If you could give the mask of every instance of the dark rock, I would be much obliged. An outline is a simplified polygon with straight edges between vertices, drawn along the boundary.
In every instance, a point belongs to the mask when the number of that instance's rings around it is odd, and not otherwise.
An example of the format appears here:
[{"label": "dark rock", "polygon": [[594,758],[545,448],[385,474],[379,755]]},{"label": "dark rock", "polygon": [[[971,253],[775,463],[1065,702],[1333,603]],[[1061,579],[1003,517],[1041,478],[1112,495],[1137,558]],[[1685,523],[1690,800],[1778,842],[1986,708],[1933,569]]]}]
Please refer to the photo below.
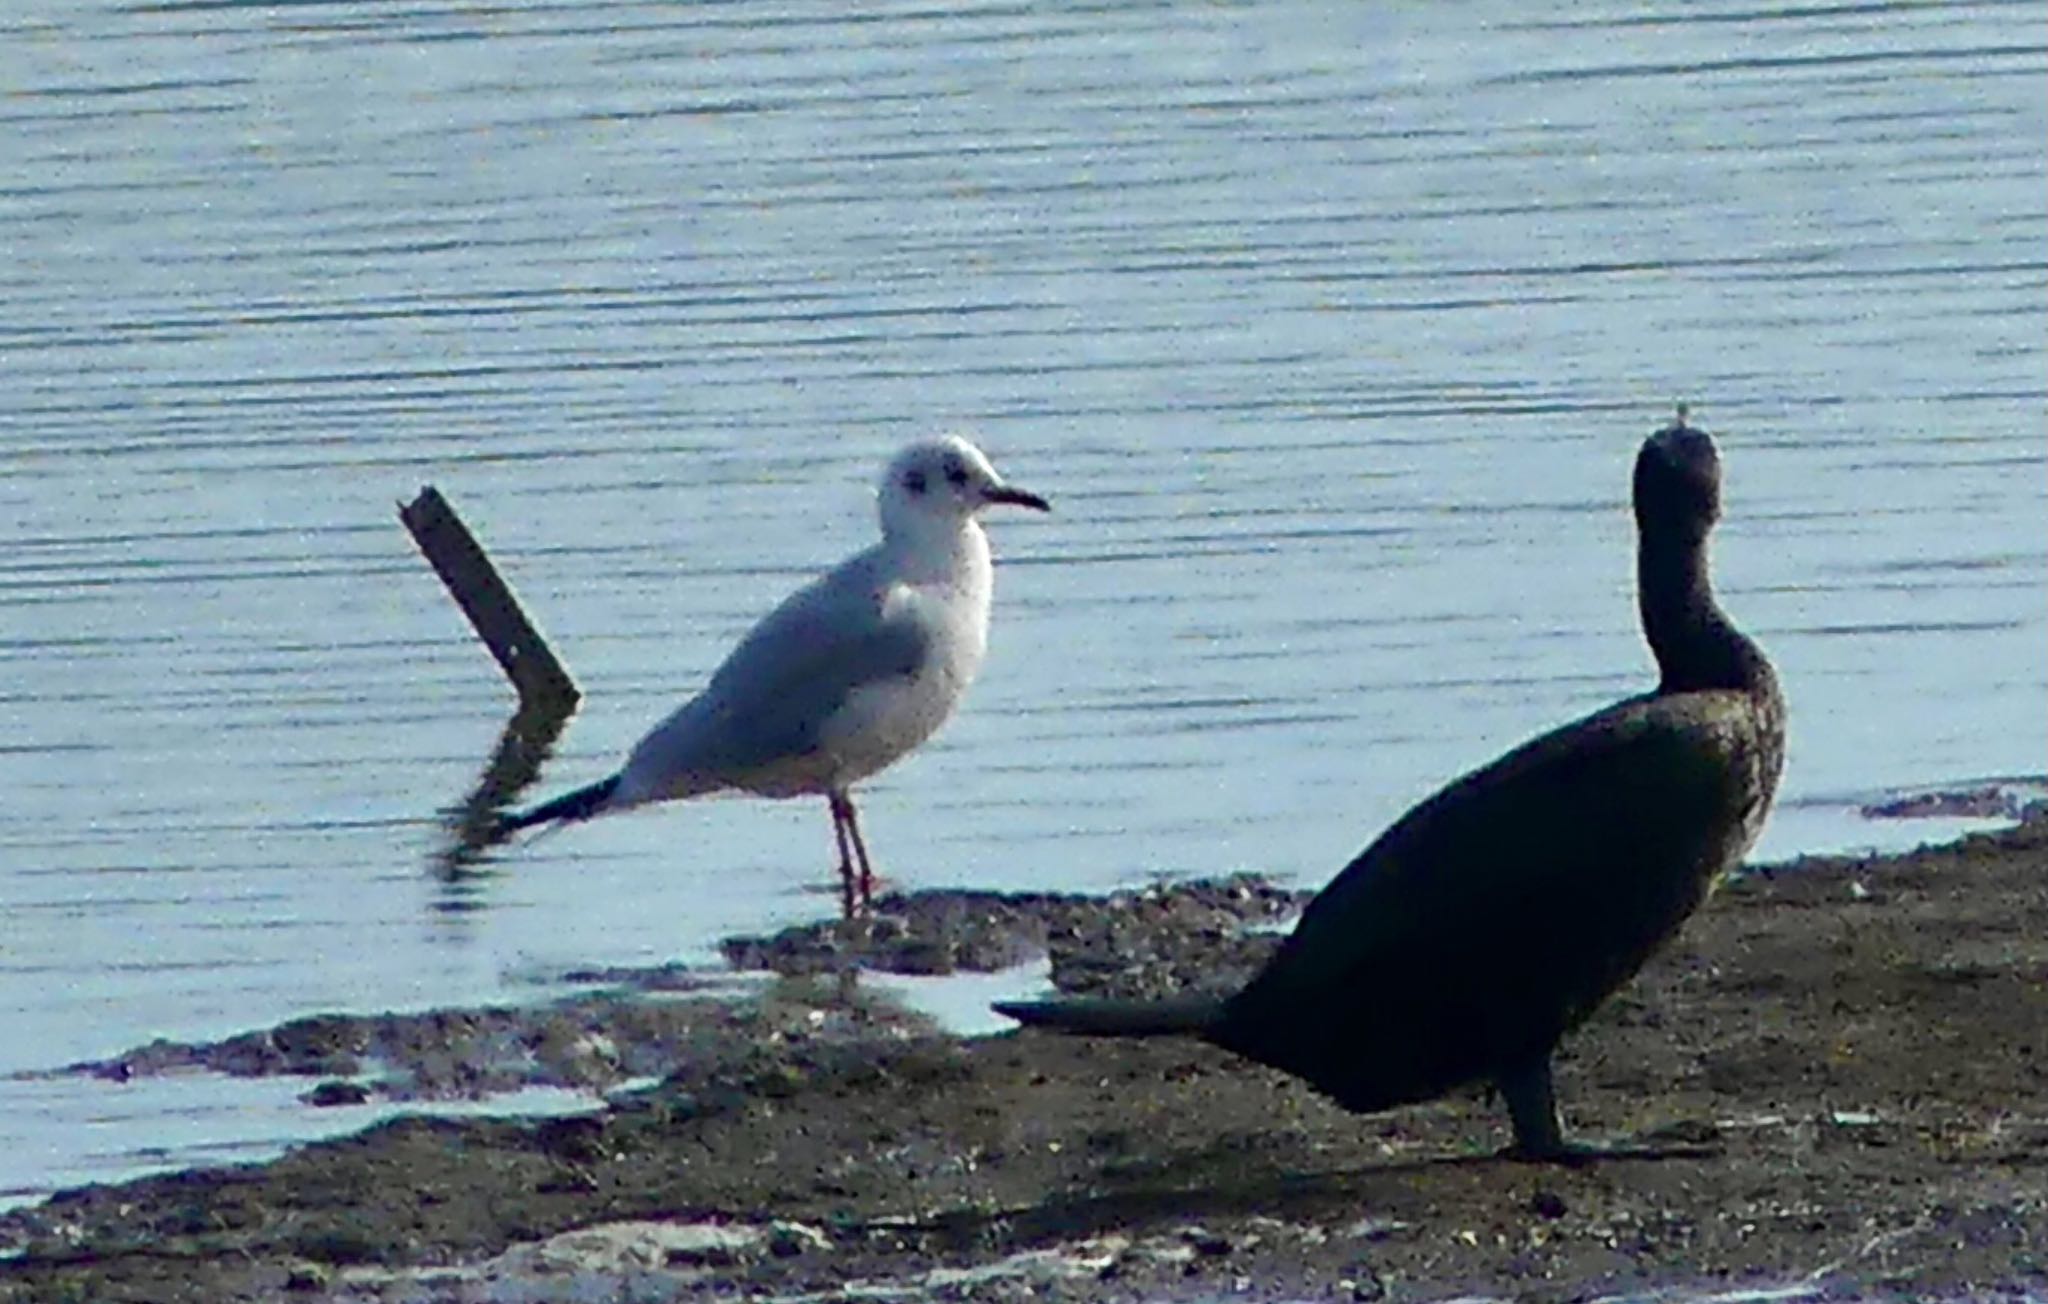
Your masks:
[{"label": "dark rock", "polygon": [[331,1284],[332,1272],[323,1265],[312,1263],[300,1263],[289,1268],[285,1282],[285,1290],[293,1292],[309,1292],[325,1290]]},{"label": "dark rock", "polygon": [[316,1107],[328,1107],[365,1104],[371,1099],[371,1092],[365,1085],[345,1080],[331,1079],[323,1082],[300,1096],[301,1100]]}]

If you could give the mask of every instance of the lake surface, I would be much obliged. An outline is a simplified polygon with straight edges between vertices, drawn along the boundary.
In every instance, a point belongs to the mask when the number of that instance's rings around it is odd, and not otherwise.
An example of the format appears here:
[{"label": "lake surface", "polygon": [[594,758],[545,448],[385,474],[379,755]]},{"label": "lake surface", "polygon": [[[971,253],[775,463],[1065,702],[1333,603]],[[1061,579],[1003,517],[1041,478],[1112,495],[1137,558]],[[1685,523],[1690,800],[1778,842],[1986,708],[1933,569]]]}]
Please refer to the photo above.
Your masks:
[{"label": "lake surface", "polygon": [[966,428],[1056,515],[991,521],[1000,563],[991,656],[964,712],[935,744],[868,786],[862,812],[873,851],[896,885],[1091,888],[1249,868],[1317,884],[1414,800],[1523,737],[1651,682],[1634,619],[1627,478],[1636,443],[1683,399],[1720,438],[1728,474],[1716,565],[1726,604],[1778,659],[1794,711],[1785,794],[1759,856],[1915,841],[1947,829],[1860,820],[1869,797],[2042,771],[2048,442],[2048,4],[1323,5],[370,3],[172,3],[16,5],[0,18],[0,705],[0,1166],[0,1191],[17,1198],[149,1166],[230,1157],[362,1119],[298,1106],[300,1083],[98,1082],[21,1075],[152,1039],[221,1036],[303,1013],[532,997],[578,966],[712,958],[716,938],[832,911],[832,843],[823,802],[713,801],[574,829],[513,851],[454,889],[432,871],[443,810],[472,790],[511,707],[510,692],[396,522],[394,504],[435,483],[474,525],[589,694],[534,793],[596,779],[790,586],[871,538],[874,472],[909,437]]}]

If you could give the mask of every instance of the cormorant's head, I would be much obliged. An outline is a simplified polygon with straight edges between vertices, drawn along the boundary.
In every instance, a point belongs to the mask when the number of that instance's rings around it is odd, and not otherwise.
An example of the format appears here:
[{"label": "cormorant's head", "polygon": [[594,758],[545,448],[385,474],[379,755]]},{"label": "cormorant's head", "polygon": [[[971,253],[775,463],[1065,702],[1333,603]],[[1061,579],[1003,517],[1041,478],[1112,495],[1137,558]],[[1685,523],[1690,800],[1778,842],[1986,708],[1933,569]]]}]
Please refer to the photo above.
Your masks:
[{"label": "cormorant's head", "polygon": [[1644,443],[1636,461],[1633,484],[1634,506],[1639,530],[1677,531],[1690,536],[1704,536],[1718,517],[1720,506],[1720,465],[1715,445],[1707,432],[1688,426],[1683,406],[1673,424],[1654,433]]}]

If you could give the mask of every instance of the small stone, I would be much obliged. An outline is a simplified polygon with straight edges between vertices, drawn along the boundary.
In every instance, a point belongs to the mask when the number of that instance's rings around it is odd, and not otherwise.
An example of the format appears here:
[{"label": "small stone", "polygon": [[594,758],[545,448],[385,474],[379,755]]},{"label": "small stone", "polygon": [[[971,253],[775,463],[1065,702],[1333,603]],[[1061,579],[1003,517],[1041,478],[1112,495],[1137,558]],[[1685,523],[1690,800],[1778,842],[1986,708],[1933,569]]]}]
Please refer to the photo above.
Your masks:
[{"label": "small stone", "polygon": [[763,1231],[754,1227],[705,1223],[665,1225],[660,1228],[654,1238],[660,1249],[660,1261],[669,1268],[731,1268],[743,1262],[747,1252],[760,1245],[765,1238]]},{"label": "small stone", "polygon": [[756,1077],[754,1084],[756,1094],[769,1099],[788,1099],[798,1095],[806,1083],[805,1075],[799,1067],[791,1064],[779,1064],[771,1067]]},{"label": "small stone", "polygon": [[361,1264],[375,1262],[381,1248],[370,1234],[351,1226],[321,1228],[310,1230],[297,1237],[294,1248],[308,1258],[327,1264]]},{"label": "small stone", "polygon": [[359,1083],[338,1079],[332,1079],[322,1082],[301,1096],[302,1101],[317,1108],[364,1104],[370,1100],[370,1090]]},{"label": "small stone", "polygon": [[666,1253],[665,1266],[680,1267],[729,1268],[740,1262],[736,1250],[721,1246],[708,1246],[703,1248],[673,1249]]},{"label": "small stone", "polygon": [[1530,1209],[1539,1216],[1546,1219],[1557,1219],[1568,1213],[1568,1206],[1562,1197],[1555,1192],[1546,1188],[1540,1188],[1531,1196]]},{"label": "small stone", "polygon": [[565,1164],[535,1182],[533,1189],[536,1194],[549,1195],[565,1194],[572,1195],[586,1195],[595,1193],[600,1187],[595,1176],[582,1168]]},{"label": "small stone", "polygon": [[1347,1238],[1374,1241],[1385,1239],[1400,1231],[1406,1230],[1410,1224],[1399,1220],[1367,1217],[1346,1226],[1339,1234]]},{"label": "small stone", "polygon": [[793,1257],[808,1252],[829,1250],[832,1246],[829,1238],[817,1228],[794,1222],[776,1222],[770,1226],[768,1234],[768,1248],[771,1254],[779,1258]]},{"label": "small stone", "polygon": [[331,1284],[332,1273],[322,1265],[306,1262],[291,1265],[286,1278],[285,1290],[295,1292],[308,1292],[326,1289]]}]

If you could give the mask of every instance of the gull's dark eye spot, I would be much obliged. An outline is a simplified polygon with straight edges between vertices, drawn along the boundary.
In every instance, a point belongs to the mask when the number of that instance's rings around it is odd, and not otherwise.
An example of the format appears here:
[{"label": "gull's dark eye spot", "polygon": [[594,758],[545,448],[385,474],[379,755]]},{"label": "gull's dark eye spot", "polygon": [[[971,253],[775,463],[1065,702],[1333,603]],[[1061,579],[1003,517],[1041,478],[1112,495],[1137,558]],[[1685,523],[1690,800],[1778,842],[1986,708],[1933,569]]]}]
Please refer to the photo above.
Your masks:
[{"label": "gull's dark eye spot", "polygon": [[947,458],[945,462],[945,474],[949,483],[956,487],[964,487],[968,481],[968,476],[964,467],[957,458]]},{"label": "gull's dark eye spot", "polygon": [[927,488],[926,476],[922,470],[910,470],[903,475],[903,485],[908,492],[914,495],[921,495],[925,493]]}]

